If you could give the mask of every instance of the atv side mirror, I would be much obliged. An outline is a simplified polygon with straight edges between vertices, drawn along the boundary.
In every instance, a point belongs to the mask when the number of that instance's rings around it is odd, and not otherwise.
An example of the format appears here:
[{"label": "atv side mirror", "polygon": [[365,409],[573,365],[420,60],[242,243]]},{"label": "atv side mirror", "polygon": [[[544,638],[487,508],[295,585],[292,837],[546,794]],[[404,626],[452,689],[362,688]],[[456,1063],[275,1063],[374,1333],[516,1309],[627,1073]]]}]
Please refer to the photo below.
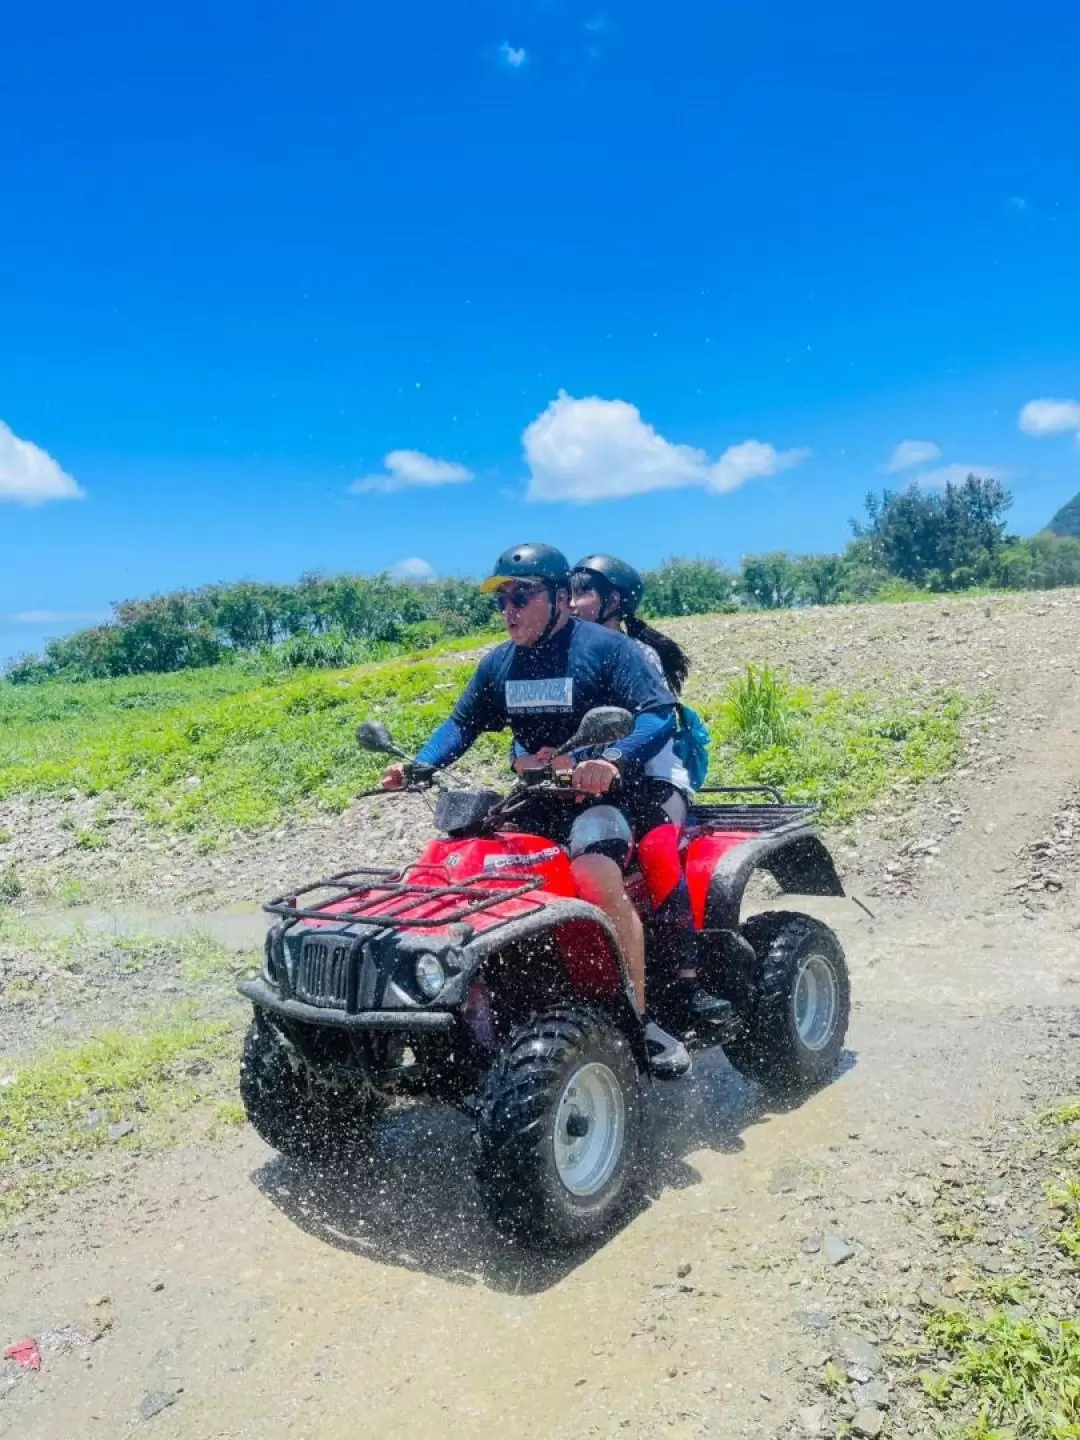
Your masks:
[{"label": "atv side mirror", "polygon": [[575,735],[568,741],[557,749],[556,754],[563,754],[578,746],[602,745],[616,741],[628,735],[633,728],[634,720],[630,712],[619,707],[601,706],[592,709],[585,714]]},{"label": "atv side mirror", "polygon": [[394,743],[388,729],[379,721],[366,721],[359,724],[356,731],[356,741],[361,750],[396,755],[402,753]]}]

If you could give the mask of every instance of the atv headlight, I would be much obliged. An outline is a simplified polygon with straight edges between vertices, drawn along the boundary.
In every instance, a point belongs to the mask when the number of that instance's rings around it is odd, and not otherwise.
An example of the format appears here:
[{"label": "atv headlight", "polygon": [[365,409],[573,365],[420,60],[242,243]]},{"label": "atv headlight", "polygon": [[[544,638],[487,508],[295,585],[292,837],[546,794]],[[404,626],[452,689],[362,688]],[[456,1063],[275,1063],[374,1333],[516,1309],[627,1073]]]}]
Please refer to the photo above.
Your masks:
[{"label": "atv headlight", "polygon": [[440,959],[433,955],[422,955],[416,960],[414,973],[418,987],[426,998],[431,999],[438,995],[446,981],[446,971]]},{"label": "atv headlight", "polygon": [[275,987],[279,985],[278,969],[274,949],[274,933],[272,929],[267,935],[264,948],[264,957],[262,969],[262,978],[267,982]]}]

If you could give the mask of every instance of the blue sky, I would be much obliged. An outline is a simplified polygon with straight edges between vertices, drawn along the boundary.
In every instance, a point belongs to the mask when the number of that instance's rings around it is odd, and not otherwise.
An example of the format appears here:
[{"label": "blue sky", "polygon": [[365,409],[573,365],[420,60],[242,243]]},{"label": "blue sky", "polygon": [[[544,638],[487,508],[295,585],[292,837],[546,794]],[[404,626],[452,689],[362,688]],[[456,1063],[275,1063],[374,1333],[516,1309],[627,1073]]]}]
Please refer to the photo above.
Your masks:
[{"label": "blue sky", "polygon": [[[867,489],[960,465],[998,469],[1014,491],[1013,526],[1034,531],[1080,487],[1080,88],[1074,83],[1080,16],[1065,0],[1029,5],[730,4],[482,0],[458,7],[408,0],[384,7],[196,0],[174,8],[42,2],[7,15],[0,120],[0,657],[33,647],[129,595],[241,576],[290,579],[309,569],[379,569],[418,556],[440,573],[478,571],[515,539],[549,538],[573,553],[609,547],[644,565],[670,554],[836,549]],[[898,444],[926,447],[906,469],[883,473]]]}]

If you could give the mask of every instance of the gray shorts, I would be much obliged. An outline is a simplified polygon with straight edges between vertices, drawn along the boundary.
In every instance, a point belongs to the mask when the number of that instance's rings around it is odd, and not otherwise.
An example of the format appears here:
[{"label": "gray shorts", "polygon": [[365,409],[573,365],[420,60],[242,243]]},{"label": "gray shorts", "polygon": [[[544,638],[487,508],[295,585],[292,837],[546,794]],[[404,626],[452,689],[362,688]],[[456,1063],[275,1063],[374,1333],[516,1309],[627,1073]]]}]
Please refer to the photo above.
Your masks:
[{"label": "gray shorts", "polygon": [[594,804],[574,819],[569,831],[569,850],[572,860],[586,854],[606,854],[615,860],[624,869],[632,851],[633,837],[630,822],[619,808],[611,804]]},{"label": "gray shorts", "polygon": [[587,854],[603,854],[613,859],[625,870],[633,848],[633,831],[630,820],[621,808],[608,801],[597,800],[576,805],[570,801],[552,801],[538,795],[535,801],[513,817],[515,828],[545,837],[567,847],[573,860]]}]

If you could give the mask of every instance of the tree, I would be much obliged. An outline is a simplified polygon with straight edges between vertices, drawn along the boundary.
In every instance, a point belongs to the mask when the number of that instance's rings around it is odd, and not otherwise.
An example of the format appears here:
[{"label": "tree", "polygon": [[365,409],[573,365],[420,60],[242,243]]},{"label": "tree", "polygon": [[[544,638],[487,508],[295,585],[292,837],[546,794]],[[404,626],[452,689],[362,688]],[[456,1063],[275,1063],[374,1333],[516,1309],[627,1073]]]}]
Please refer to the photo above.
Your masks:
[{"label": "tree", "polygon": [[793,563],[795,591],[801,603],[819,605],[831,605],[838,602],[842,593],[845,575],[843,558],[838,555],[823,554],[798,557]]},{"label": "tree", "polygon": [[712,559],[672,557],[665,560],[659,569],[645,572],[643,576],[646,587],[642,613],[654,616],[673,616],[721,612],[733,609],[737,578]]},{"label": "tree", "polygon": [[972,474],[960,486],[948,482],[942,490],[926,492],[914,485],[898,493],[883,491],[880,499],[870,494],[865,502],[866,524],[852,522],[856,540],[863,542],[866,558],[889,574],[931,588],[962,588],[992,570],[994,557],[1006,538],[1004,516],[1011,503],[1011,496],[997,480]]},{"label": "tree", "polygon": [[1043,533],[1019,543],[1027,557],[1030,565],[1028,583],[1033,588],[1049,588],[1080,585],[1080,539]]},{"label": "tree", "polygon": [[778,551],[763,555],[744,557],[739,585],[740,590],[751,603],[761,608],[770,609],[791,607],[798,596],[798,570],[789,553]]}]

